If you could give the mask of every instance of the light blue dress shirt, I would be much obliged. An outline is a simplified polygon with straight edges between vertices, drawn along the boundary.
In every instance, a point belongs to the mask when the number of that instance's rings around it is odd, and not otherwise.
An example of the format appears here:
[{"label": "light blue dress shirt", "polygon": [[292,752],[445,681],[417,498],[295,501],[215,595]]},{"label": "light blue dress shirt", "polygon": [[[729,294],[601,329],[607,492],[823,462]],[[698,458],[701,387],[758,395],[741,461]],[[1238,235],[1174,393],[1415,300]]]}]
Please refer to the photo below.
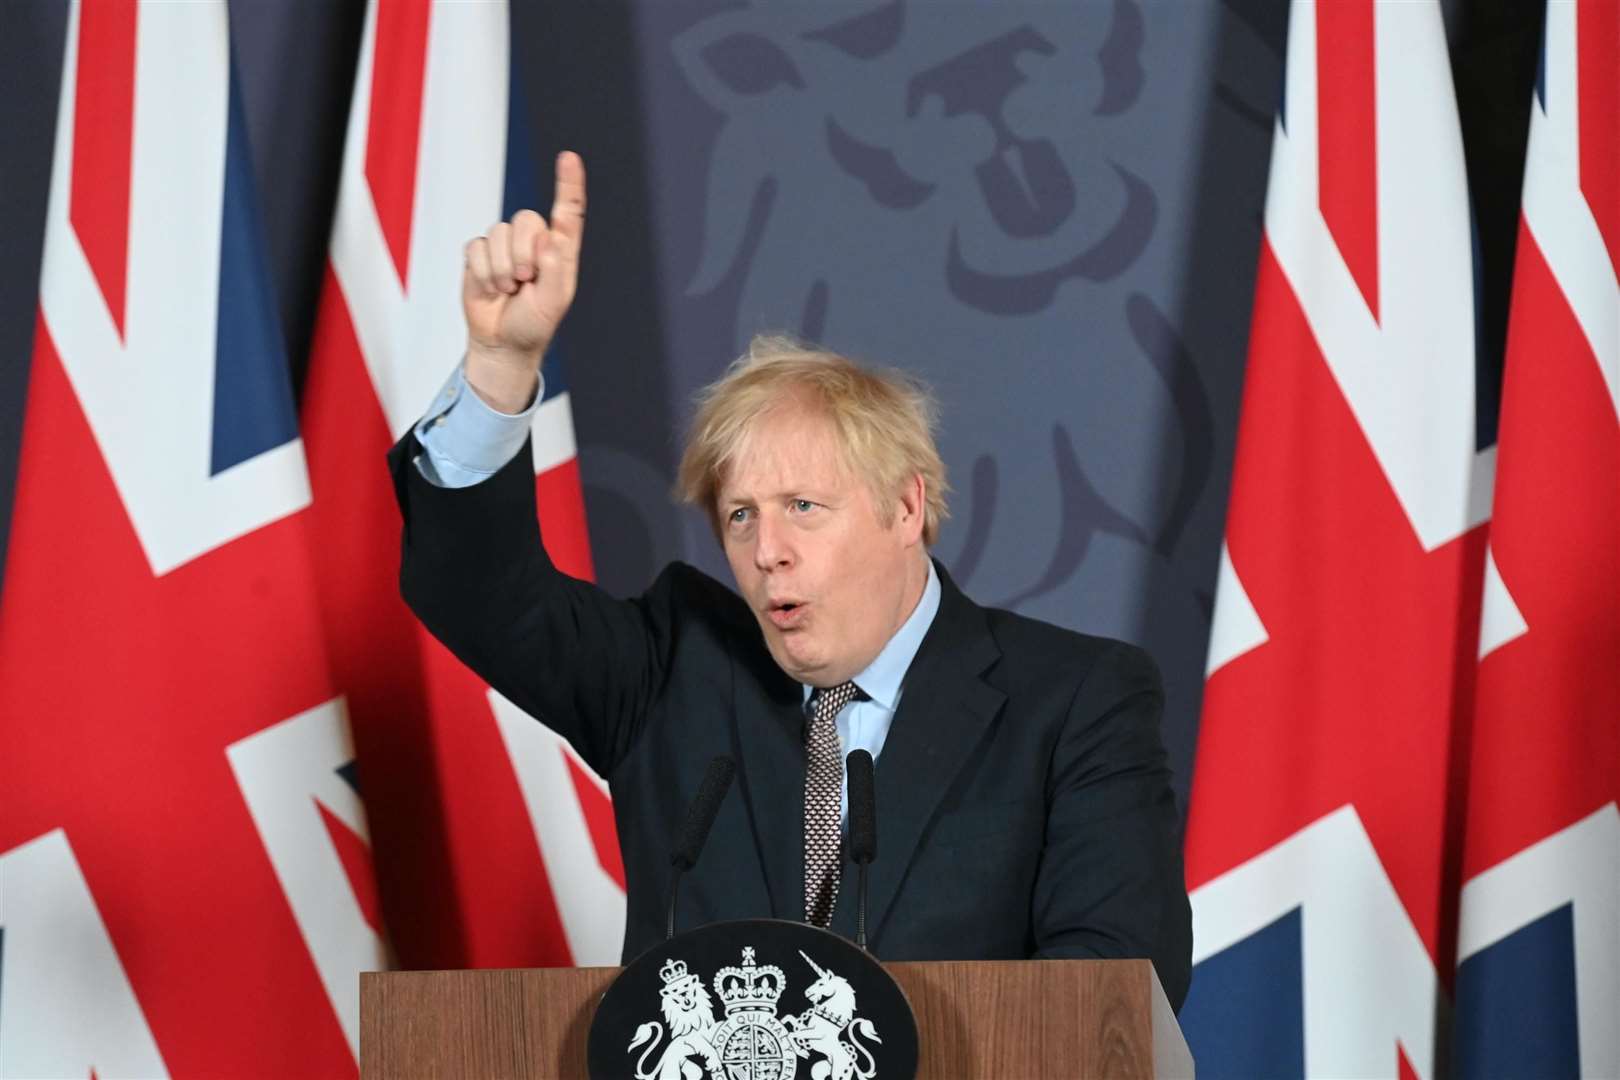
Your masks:
[{"label": "light blue dress shirt", "polygon": [[438,393],[414,431],[425,452],[415,462],[423,477],[439,487],[455,488],[472,486],[499,471],[522,449],[544,391],[543,376],[531,405],[518,414],[506,414],[493,409],[467,384],[461,363],[457,363],[451,376]]},{"label": "light blue dress shirt", "polygon": [[[440,487],[467,487],[484,480],[505,466],[523,448],[536,407],[544,394],[543,381],[529,407],[519,414],[500,413],[488,405],[467,384],[460,363],[414,430],[425,453],[415,461],[424,478]],[[849,703],[835,719],[844,758],[855,749],[865,749],[878,760],[902,696],[905,676],[940,606],[941,587],[931,559],[925,589],[915,609],[868,667],[853,678],[868,699]],[[847,824],[848,804],[847,763],[841,793],[841,812]],[[802,687],[807,706],[812,687]]]}]

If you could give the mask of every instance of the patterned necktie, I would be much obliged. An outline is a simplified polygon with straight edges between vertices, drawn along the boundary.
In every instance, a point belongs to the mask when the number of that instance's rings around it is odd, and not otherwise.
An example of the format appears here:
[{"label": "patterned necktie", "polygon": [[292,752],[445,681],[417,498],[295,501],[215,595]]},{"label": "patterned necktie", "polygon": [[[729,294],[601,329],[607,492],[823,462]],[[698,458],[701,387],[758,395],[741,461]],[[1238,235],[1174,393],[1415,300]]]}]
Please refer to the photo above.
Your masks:
[{"label": "patterned necktie", "polygon": [[804,835],[805,921],[822,928],[828,927],[840,883],[841,865],[841,830],[842,750],[835,722],[839,711],[851,701],[865,696],[851,680],[830,688],[817,688],[810,699],[812,715],[807,736],[807,764],[805,782]]}]

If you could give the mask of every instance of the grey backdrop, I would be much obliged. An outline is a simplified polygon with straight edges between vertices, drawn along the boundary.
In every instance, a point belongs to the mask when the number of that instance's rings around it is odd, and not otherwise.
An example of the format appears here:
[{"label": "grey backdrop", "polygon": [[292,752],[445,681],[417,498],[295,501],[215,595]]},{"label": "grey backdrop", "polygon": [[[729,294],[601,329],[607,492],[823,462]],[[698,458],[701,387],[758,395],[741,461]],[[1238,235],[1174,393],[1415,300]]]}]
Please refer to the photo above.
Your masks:
[{"label": "grey backdrop", "polygon": [[1216,560],[1221,537],[1283,34],[1284,7],[1109,0],[1089,3],[647,3],[626,11],[627,56],[579,55],[561,19],[519,20],[522,40],[552,42],[591,90],[568,106],[534,95],[544,155],[573,135],[591,170],[592,202],[581,297],[566,338],[598,576],[610,589],[634,591],[676,557],[728,574],[706,522],[667,498],[687,403],[759,331],[787,330],[924,377],[943,404],[942,449],[956,494],[936,553],[971,596],[1061,624],[1146,644],[1163,666],[1169,697],[1165,733],[1183,799],[1190,770]]}]

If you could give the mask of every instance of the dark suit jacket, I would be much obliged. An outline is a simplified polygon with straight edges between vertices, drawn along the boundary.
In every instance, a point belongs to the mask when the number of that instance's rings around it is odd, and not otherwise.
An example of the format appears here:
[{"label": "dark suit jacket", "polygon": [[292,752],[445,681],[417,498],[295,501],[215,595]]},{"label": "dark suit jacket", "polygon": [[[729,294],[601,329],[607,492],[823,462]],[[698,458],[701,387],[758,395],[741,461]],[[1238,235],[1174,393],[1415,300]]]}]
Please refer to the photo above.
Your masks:
[{"label": "dark suit jacket", "polygon": [[[895,960],[1150,956],[1172,1004],[1180,1007],[1190,975],[1190,911],[1183,881],[1178,824],[1159,732],[1162,692],[1156,666],[1141,649],[973,604],[940,568],[940,609],[918,652],[876,770],[878,853],[870,878],[869,943],[879,957]],[[422,451],[409,433],[390,455],[404,525],[402,583],[404,597],[431,631],[497,690],[564,736],[611,787],[628,888],[626,960],[662,939],[670,875],[669,854],[706,766],[717,753],[734,755],[739,771],[697,868],[682,883],[682,926],[751,917],[803,918],[802,804],[805,720],[801,686],[773,663],[752,613],[733,591],[687,564],[672,564],[641,597],[623,601],[556,571],[541,547],[528,449],[498,474],[473,488],[441,489],[425,481],[411,462]],[[831,929],[853,937],[856,890],[846,886],[838,897]]]}]

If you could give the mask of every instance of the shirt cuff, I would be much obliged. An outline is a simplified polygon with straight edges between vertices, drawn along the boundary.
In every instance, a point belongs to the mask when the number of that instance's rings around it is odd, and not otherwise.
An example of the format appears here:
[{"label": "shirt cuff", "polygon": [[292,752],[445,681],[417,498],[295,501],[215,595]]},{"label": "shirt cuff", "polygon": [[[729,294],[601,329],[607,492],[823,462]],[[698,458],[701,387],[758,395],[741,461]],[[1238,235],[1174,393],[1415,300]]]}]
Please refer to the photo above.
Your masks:
[{"label": "shirt cuff", "polygon": [[524,446],[536,411],[544,394],[543,376],[528,407],[518,414],[501,413],[486,403],[466,382],[463,366],[459,361],[450,377],[435,397],[426,415],[415,427],[415,434],[424,451],[414,462],[425,479],[439,487],[455,488],[475,485],[506,466]]}]

